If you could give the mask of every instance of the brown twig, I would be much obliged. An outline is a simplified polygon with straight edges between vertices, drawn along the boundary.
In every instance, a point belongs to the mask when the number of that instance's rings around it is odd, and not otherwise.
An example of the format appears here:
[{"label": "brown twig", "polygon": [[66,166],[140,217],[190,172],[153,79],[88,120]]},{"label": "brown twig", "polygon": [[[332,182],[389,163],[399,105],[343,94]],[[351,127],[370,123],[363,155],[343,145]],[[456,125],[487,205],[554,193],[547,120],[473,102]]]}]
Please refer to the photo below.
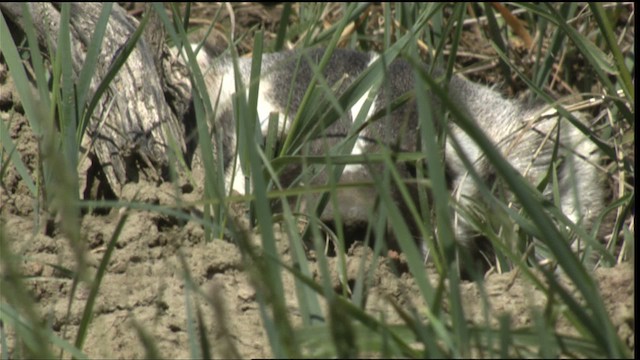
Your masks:
[{"label": "brown twig", "polygon": [[500,3],[492,2],[491,5],[502,15],[506,22],[513,30],[523,41],[527,49],[531,49],[533,42],[531,37],[529,33],[524,26],[524,21],[521,20],[515,17],[505,6]]}]

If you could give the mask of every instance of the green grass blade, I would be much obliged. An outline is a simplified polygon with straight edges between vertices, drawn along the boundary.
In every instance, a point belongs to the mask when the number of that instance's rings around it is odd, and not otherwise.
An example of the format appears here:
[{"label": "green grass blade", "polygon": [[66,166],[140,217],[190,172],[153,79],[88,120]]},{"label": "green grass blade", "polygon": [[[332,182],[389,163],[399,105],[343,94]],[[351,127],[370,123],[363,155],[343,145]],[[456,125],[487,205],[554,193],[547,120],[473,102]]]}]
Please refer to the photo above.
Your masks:
[{"label": "green grass blade", "polygon": [[189,352],[191,359],[202,358],[201,348],[198,345],[198,338],[196,335],[196,329],[194,328],[195,322],[193,311],[193,306],[191,296],[191,290],[190,288],[192,285],[187,272],[188,268],[185,262],[181,255],[181,262],[185,271],[183,282],[184,292],[184,308],[186,316],[185,320],[185,324],[187,335]]},{"label": "green grass blade", "polygon": [[[503,40],[503,36],[500,29],[495,16],[493,9],[493,4],[489,3],[483,3],[488,23],[489,36],[492,41],[494,45],[502,51],[506,53],[508,52],[508,48]],[[511,80],[510,68],[504,61],[500,61],[499,65],[502,72],[503,77],[511,84]]]},{"label": "green grass blade", "polygon": [[2,43],[4,58],[8,66],[10,74],[13,79],[27,118],[36,136],[42,136],[42,128],[41,124],[44,114],[41,110],[38,98],[34,97],[31,91],[30,83],[23,66],[15,44],[11,36],[11,32],[8,27],[3,16],[0,19],[0,43]]},{"label": "green grass blade", "polygon": [[[535,69],[534,75],[536,73],[535,82],[536,88],[543,88],[544,85],[548,83],[548,79],[553,70],[553,65],[565,45],[566,39],[566,34],[562,31],[556,31],[552,37],[548,48],[543,58],[544,58],[539,68]],[[571,14],[575,13],[575,4],[569,3],[564,3],[561,7],[561,14]],[[540,37],[539,42],[540,51],[543,46],[544,37]],[[546,19],[542,18],[546,25],[547,23]],[[539,30],[546,30],[546,27]],[[514,67],[510,64],[511,67]]]},{"label": "green grass blade", "polygon": [[[97,66],[100,61],[100,52],[106,29],[113,5],[112,3],[105,3],[96,23],[95,30],[92,39],[89,43],[82,68],[78,76],[76,90],[78,110],[85,108],[86,97],[89,93],[91,82],[95,74]],[[84,131],[88,125],[84,122],[88,122],[90,117],[83,116],[77,130],[75,143],[80,144],[84,135]]]},{"label": "green grass blade", "polygon": [[5,334],[4,325],[0,327],[0,348],[1,346],[0,353],[0,359],[4,360],[8,360],[9,358],[9,354],[7,340],[7,335]]},{"label": "green grass blade", "polygon": [[[186,55],[186,61],[191,72],[192,82],[192,98],[197,128],[198,142],[200,149],[200,155],[204,168],[204,184],[205,196],[212,204],[206,204],[204,211],[205,217],[209,219],[213,210],[215,218],[215,224],[222,224],[223,217],[226,212],[224,206],[225,197],[223,162],[224,155],[222,147],[214,147],[212,139],[218,144],[222,143],[222,131],[215,126],[209,131],[208,120],[214,117],[217,112],[218,100],[209,98],[202,71],[198,65],[195,54],[191,46],[186,46],[182,49]],[[179,18],[173,18],[176,22],[175,27],[169,19],[161,3],[155,3],[153,6],[174,44],[187,43],[187,35]],[[211,238],[208,227],[205,234],[207,239]],[[218,204],[217,208],[212,208],[213,204]],[[209,135],[213,131],[213,136]]]},{"label": "green grass blade", "polygon": [[[32,196],[37,196],[37,190],[34,181],[21,158],[16,146],[10,136],[4,120],[0,122],[0,143],[2,143],[2,147],[8,154],[9,161],[7,162],[6,167],[10,162],[14,166],[16,170],[29,190]],[[4,178],[3,174],[6,169],[4,163],[0,172],[0,179]]]},{"label": "green grass blade", "polygon": [[76,336],[75,345],[78,349],[82,349],[90,324],[94,314],[94,305],[97,298],[102,280],[104,277],[116,244],[128,217],[128,214],[124,213],[120,217],[103,255],[92,283],[90,291],[85,304],[80,323]]},{"label": "green grass blade", "polygon": [[207,337],[208,333],[200,305],[196,305],[196,318],[198,329],[198,338],[200,346],[200,350],[203,359],[212,359],[211,350],[211,346]]},{"label": "green grass blade", "polygon": [[273,51],[277,52],[282,50],[286,39],[287,33],[287,25],[288,27],[290,17],[292,13],[292,3],[284,3],[276,37],[275,43],[274,44]]},{"label": "green grass blade", "polygon": [[[277,193],[271,190],[267,195],[270,199],[276,198],[280,200],[283,206],[283,214],[282,218],[285,223],[285,230],[288,236],[290,245],[293,251],[293,260],[299,270],[305,275],[311,277],[307,255],[303,246],[303,240],[298,231],[297,219],[294,215],[284,194],[286,190]],[[296,294],[300,308],[300,314],[302,318],[303,324],[308,325],[323,322],[322,318],[323,316],[317,296],[300,281],[296,278],[295,282],[296,290]],[[269,147],[269,138],[275,135],[277,122],[270,120],[270,129],[267,138],[267,149],[263,152],[258,152],[266,169],[267,175],[277,183],[277,187],[281,189],[276,172],[270,161],[269,153],[267,154]]]},{"label": "green grass blade", "polygon": [[599,28],[608,46],[612,53],[614,62],[621,80],[622,87],[627,97],[631,104],[634,104],[635,97],[634,92],[634,86],[632,83],[632,77],[626,65],[621,51],[616,38],[615,37],[610,23],[601,3],[589,3],[589,6],[599,26]]},{"label": "green grass blade", "polygon": [[[60,65],[62,78],[61,85],[61,97],[58,103],[58,114],[60,133],[60,137],[52,140],[55,146],[60,149],[65,167],[62,171],[65,175],[64,185],[68,191],[66,201],[77,199],[79,193],[77,171],[79,143],[75,137],[77,124],[78,107],[82,106],[77,103],[76,94],[72,80],[74,78],[72,65],[70,32],[71,4],[63,4],[61,10],[60,31],[58,37],[56,60]],[[74,207],[64,206],[66,219],[78,218],[79,214]],[[72,239],[79,239],[79,233],[71,229],[78,229],[78,226],[71,226],[67,228],[73,232]],[[51,124],[51,129],[56,129],[55,124]]]},{"label": "green grass blade", "polygon": [[[264,178],[260,176],[261,170],[260,156],[257,155],[258,149],[258,144],[254,142],[253,146],[249,146],[250,151],[249,155],[252,177],[252,187],[255,198],[255,211],[257,223],[260,230],[263,249],[265,256],[269,256],[278,257],[275,239],[273,232],[273,225],[272,218],[266,191],[267,185]],[[272,317],[275,321],[276,338],[271,339],[272,348],[276,357],[281,356],[289,357],[299,353],[295,345],[295,334],[288,319],[288,315],[285,303],[283,297],[276,295],[268,295],[267,298],[271,304],[273,313]],[[279,266],[269,262],[263,262],[261,267],[263,279],[269,288],[266,294],[283,294],[283,288]],[[267,315],[263,313],[263,319]]]},{"label": "green grass blade", "polygon": [[24,20],[25,24],[24,29],[27,36],[31,58],[33,71],[34,71],[36,80],[36,87],[39,94],[39,99],[42,103],[45,109],[51,109],[50,96],[48,92],[49,88],[47,81],[47,70],[44,65],[42,56],[36,34],[35,27],[32,20],[28,5],[24,3],[23,8]]},{"label": "green grass blade", "polygon": [[[432,184],[432,189],[436,218],[436,224],[438,231],[438,237],[444,251],[445,271],[449,281],[450,311],[452,316],[455,344],[450,348],[455,355],[469,356],[469,342],[466,322],[460,296],[458,271],[450,265],[454,263],[456,245],[451,222],[449,203],[449,193],[447,189],[445,171],[441,161],[439,147],[434,134],[437,134],[434,123],[435,119],[433,102],[425,101],[418,101],[417,103],[420,126],[422,132],[421,136],[427,155],[428,171]],[[415,81],[417,97],[423,99],[430,98],[422,81]]]},{"label": "green grass blade", "polygon": [[[421,294],[428,306],[425,308],[426,314],[439,340],[443,341],[447,349],[454,350],[454,343],[442,322],[432,310],[435,306],[435,291],[431,285],[424,271],[423,260],[413,241],[413,237],[405,221],[390,194],[388,190],[391,179],[384,179],[374,178],[377,190],[381,200],[381,205],[387,209],[387,213],[397,239],[404,254],[406,255],[409,268],[414,277]],[[394,166],[389,153],[385,152],[387,159],[387,167],[385,168],[385,176],[389,176],[386,173],[397,173],[392,176],[398,178],[397,172]],[[395,186],[402,186],[401,183],[396,182]]]}]

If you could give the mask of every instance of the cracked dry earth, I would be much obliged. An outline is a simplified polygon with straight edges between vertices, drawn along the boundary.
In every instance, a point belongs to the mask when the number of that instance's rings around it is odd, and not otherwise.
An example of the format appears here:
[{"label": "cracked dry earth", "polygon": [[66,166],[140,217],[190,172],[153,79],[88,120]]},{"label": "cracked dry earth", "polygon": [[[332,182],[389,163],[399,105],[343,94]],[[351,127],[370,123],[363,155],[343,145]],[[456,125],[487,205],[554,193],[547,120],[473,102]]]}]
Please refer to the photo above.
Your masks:
[{"label": "cracked dry earth", "polygon": [[[203,292],[219,299],[223,310],[216,310],[200,297],[198,301],[207,327],[214,357],[227,357],[234,354],[231,349],[235,348],[240,356],[250,358],[271,356],[267,337],[261,320],[255,292],[244,272],[239,249],[231,243],[223,240],[205,241],[204,229],[194,222],[180,223],[162,214],[144,211],[133,211],[128,218],[106,271],[95,306],[94,315],[83,350],[90,358],[139,358],[146,354],[136,328],[141,328],[156,341],[159,353],[166,358],[188,358],[189,354],[184,268],[180,261],[182,257],[193,280]],[[89,288],[81,286],[77,292],[68,312],[72,282],[61,268],[75,269],[76,256],[62,233],[57,230],[43,231],[35,226],[33,199],[14,167],[10,164],[3,176],[0,191],[0,222],[14,255],[20,257],[21,270],[38,306],[40,315],[48,320],[54,332],[73,343]],[[485,283],[495,322],[498,314],[509,313],[514,327],[532,324],[531,306],[543,310],[547,297],[520,275],[508,273],[489,275]],[[384,313],[388,323],[401,323],[389,299],[402,306],[414,306],[419,310],[424,303],[410,272],[398,272],[388,260],[382,260],[373,270],[372,282],[368,290],[367,310],[373,314]],[[600,268],[594,274],[608,310],[620,337],[634,350],[634,270],[632,264],[626,263],[612,268]],[[0,69],[0,116],[28,169],[33,172],[36,163],[37,145],[5,69]],[[82,218],[81,231],[87,247],[86,257],[90,275],[94,274],[117,224],[119,213],[115,210],[105,215],[88,214]],[[174,188],[171,184],[130,183],[123,190],[125,200],[135,195],[151,203],[170,204]],[[474,283],[463,283],[461,288],[468,319],[481,324],[485,321],[478,288]],[[350,279],[356,278],[361,261],[371,265],[372,251],[356,243],[347,254],[347,271]],[[295,325],[301,323],[292,276],[284,272],[283,279],[290,319]],[[279,251],[285,263],[291,259],[288,241],[284,234],[278,240]],[[310,254],[311,271],[318,273],[314,255]],[[560,321],[558,330],[570,329]],[[332,282],[338,288],[338,277],[334,274]],[[330,259],[331,269],[336,269],[335,259]],[[13,334],[9,333],[10,347]],[[191,301],[198,296],[190,294]]]}]

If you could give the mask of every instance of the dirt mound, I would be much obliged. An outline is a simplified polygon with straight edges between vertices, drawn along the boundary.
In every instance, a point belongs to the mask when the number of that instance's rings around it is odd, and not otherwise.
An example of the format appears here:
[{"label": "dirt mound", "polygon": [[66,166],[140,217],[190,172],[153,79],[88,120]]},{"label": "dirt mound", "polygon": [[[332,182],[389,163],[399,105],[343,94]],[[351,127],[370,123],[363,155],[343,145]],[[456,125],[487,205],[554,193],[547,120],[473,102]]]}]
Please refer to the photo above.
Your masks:
[{"label": "dirt mound", "polygon": [[[146,355],[136,325],[157,341],[159,353],[168,358],[190,358],[188,343],[188,311],[193,311],[192,298],[185,289],[186,276],[181,261],[186,263],[189,276],[205,294],[220,300],[222,311],[205,302],[200,303],[216,356],[233,356],[234,347],[242,357],[271,357],[270,351],[254,289],[242,267],[240,252],[236,246],[224,240],[205,241],[204,231],[198,224],[190,222],[182,226],[162,227],[162,215],[146,212],[133,212],[128,219],[100,288],[93,319],[84,349],[90,357],[111,358],[138,358]],[[30,217],[11,214],[4,214],[5,226],[14,252],[21,255],[23,272],[44,317],[50,322],[53,330],[68,336],[77,332],[88,290],[82,287],[78,292],[68,313],[72,280],[51,264],[72,269],[77,259],[62,236],[33,235],[34,223]],[[512,273],[490,275],[484,283],[494,315],[509,314],[514,326],[530,325],[532,321],[532,307],[542,311],[547,301],[546,295],[533,287],[529,281]],[[400,305],[422,307],[424,303],[412,276],[406,272],[398,274],[390,260],[384,260],[373,270],[372,284],[368,290],[367,311],[373,314],[384,313],[389,324],[402,322],[390,300]],[[614,268],[596,270],[595,276],[619,335],[633,348],[634,344],[633,271],[631,264],[623,264]],[[90,271],[94,271],[104,252],[104,245],[114,231],[117,216],[88,216],[83,217],[82,228],[88,245],[87,260]],[[478,286],[472,283],[463,283],[461,290],[468,318],[479,324],[485,322]],[[361,262],[368,264],[373,255],[370,249],[356,243],[347,254],[347,273],[350,281],[355,279]],[[291,320],[299,324],[301,319],[297,310],[295,288],[292,275],[285,274],[284,287]],[[289,249],[283,236],[279,243],[281,255],[287,261]],[[336,274],[332,280],[335,288],[340,288]],[[313,274],[318,273],[316,264],[312,262]]]}]

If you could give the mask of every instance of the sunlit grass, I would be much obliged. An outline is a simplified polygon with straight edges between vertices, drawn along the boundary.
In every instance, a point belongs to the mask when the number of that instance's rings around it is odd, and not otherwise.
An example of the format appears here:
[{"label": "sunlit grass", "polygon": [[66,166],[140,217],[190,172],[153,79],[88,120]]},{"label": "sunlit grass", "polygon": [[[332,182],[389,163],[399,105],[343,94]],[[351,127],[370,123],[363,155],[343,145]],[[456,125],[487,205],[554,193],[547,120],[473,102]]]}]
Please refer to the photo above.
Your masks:
[{"label": "sunlit grass", "polygon": [[[206,229],[208,238],[224,234],[237,245],[252,283],[273,357],[323,356],[340,357],[375,355],[399,357],[533,357],[623,357],[631,355],[618,337],[590,275],[592,264],[569,253],[569,243],[576,237],[594,237],[580,230],[566,232],[550,219],[558,217],[500,155],[471,121],[448,98],[439,79],[419,65],[426,58],[449,78],[458,67],[464,32],[475,32],[493,48],[500,73],[506,83],[524,85],[532,98],[556,108],[563,117],[571,118],[571,112],[553,102],[548,84],[562,82],[584,96],[604,103],[589,109],[598,120],[595,127],[584,129],[603,152],[603,175],[616,185],[616,198],[601,216],[616,212],[606,249],[599,249],[602,266],[632,258],[634,228],[628,221],[634,202],[634,159],[623,155],[634,147],[634,60],[622,34],[633,24],[619,24],[620,5],[537,4],[525,3],[511,5],[507,10],[525,21],[531,40],[533,65],[522,68],[523,55],[513,53],[511,42],[524,36],[491,5],[401,3],[380,5],[319,3],[283,5],[282,20],[273,38],[258,29],[228,41],[251,40],[253,66],[249,84],[236,79],[238,93],[233,106],[238,118],[256,118],[261,54],[295,44],[297,49],[321,46],[328,50],[315,71],[313,84],[304,95],[288,135],[277,148],[273,137],[260,147],[253,124],[242,122],[238,130],[241,167],[250,178],[252,194],[240,197],[225,193],[217,130],[210,134],[209,122],[217,111],[218,99],[210,99],[193,48],[184,47],[185,61],[191,70],[199,148],[197,154],[204,167],[204,196],[192,206],[202,210],[199,216],[169,206],[122,201],[78,200],[78,150],[97,103],[146,26],[146,16],[93,98],[85,98],[110,10],[106,5],[99,17],[85,66],[73,83],[68,37],[60,36],[56,56],[42,53],[31,25],[27,25],[24,44],[14,42],[4,17],[0,21],[2,51],[31,127],[41,142],[38,170],[29,172],[8,133],[6,122],[0,123],[0,176],[13,165],[34,198],[34,214],[58,214],[59,224],[77,258],[77,268],[72,269],[75,290],[78,283],[86,282],[91,290],[87,300],[74,300],[73,290],[68,301],[83,301],[84,313],[76,333],[63,340],[46,326],[20,272],[19,254],[12,253],[10,242],[0,221],[0,246],[2,299],[0,336],[1,358],[71,356],[85,359],[84,339],[91,326],[94,302],[128,211],[153,211],[196,222]],[[519,270],[533,286],[549,295],[549,309],[535,315],[533,325],[515,329],[504,317],[498,327],[486,323],[471,324],[461,301],[460,257],[467,253],[454,240],[450,197],[441,157],[441,138],[433,125],[433,114],[427,102],[418,102],[422,147],[418,153],[397,154],[387,151],[360,157],[350,155],[356,135],[347,138],[327,157],[309,157],[305,152],[305,141],[344,114],[369,88],[381,86],[386,74],[384,65],[401,56],[415,65],[416,99],[435,97],[443,103],[447,114],[476,141],[523,207],[518,211],[508,208],[501,198],[502,210],[483,222],[472,212],[460,211],[494,245],[493,271]],[[376,250],[372,261],[379,262],[388,227],[397,238],[407,265],[424,302],[417,311],[394,307],[404,322],[395,325],[365,312],[364,301],[371,276],[362,269],[353,284],[348,283],[346,271],[347,242],[340,225],[333,231],[320,225],[319,214],[343,185],[336,182],[345,165],[364,162],[385,164],[385,171],[370,182],[379,195],[379,204],[372,212],[366,240]],[[86,271],[86,251],[79,219],[81,211],[99,206],[121,210],[118,225],[93,276]],[[363,50],[376,49],[382,56],[338,97],[320,75],[332,51],[341,47]],[[192,306],[192,297],[214,305],[215,301],[195,286],[183,259],[185,309],[188,315],[189,353],[195,357],[210,357],[213,340],[207,333],[199,305]],[[308,180],[313,169],[325,169],[332,174],[324,187],[310,187],[303,181],[286,190],[278,185],[277,172],[290,163],[304,164],[300,180]],[[533,245],[545,251],[574,283],[578,291],[571,292],[559,283],[554,272],[529,260],[533,234],[556,240]],[[397,160],[417,163],[418,181],[429,185],[431,192],[421,189],[419,199],[412,199],[394,164]],[[188,44],[184,13],[172,5],[173,18],[161,12],[170,44]],[[301,324],[293,326],[281,282],[283,274],[293,274]],[[428,247],[438,281],[431,280],[407,222],[415,220]],[[293,265],[279,258],[273,224],[280,223],[292,250]],[[302,214],[286,200],[311,194],[326,194],[312,211]],[[332,287],[329,257],[325,253],[327,232],[335,245],[341,290]],[[133,324],[149,357],[163,356],[142,323]],[[389,190],[392,184],[409,204],[412,219],[403,218]],[[568,319],[575,331],[574,335],[552,333],[558,312]],[[251,222],[248,228],[231,209],[232,204],[246,202]],[[320,281],[313,278],[307,253],[311,248],[316,256]],[[479,302],[489,311],[489,300],[482,288],[482,274],[471,276],[481,287]],[[62,32],[68,33],[69,6],[62,5]],[[27,49],[34,80],[26,75],[24,56]],[[7,331],[15,335],[11,355],[6,351]],[[282,201],[282,211],[275,214],[271,205],[274,198]],[[357,126],[366,126],[364,109],[355,121]],[[511,246],[512,239],[525,237],[524,246]],[[493,198],[492,190],[484,188],[482,197]],[[45,66],[43,55],[51,57],[52,67]],[[575,77],[576,65],[587,75]],[[240,54],[229,52],[236,65]],[[431,166],[424,170],[420,164],[426,160]],[[307,224],[303,232],[298,228],[302,220]]]}]

